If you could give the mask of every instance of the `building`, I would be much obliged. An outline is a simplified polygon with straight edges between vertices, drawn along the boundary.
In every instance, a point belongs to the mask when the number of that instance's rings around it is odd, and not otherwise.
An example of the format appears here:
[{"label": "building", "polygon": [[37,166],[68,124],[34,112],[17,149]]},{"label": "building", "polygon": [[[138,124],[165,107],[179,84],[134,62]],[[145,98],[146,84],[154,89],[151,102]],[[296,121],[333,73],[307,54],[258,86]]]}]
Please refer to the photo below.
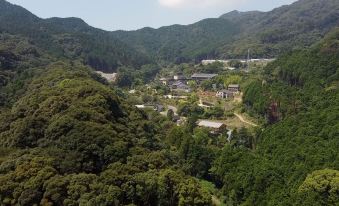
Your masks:
[{"label": "building", "polygon": [[228,90],[234,93],[236,93],[240,92],[240,86],[237,84],[232,84],[228,85]]},{"label": "building", "polygon": [[169,82],[169,79],[165,78],[160,78],[159,80],[163,85],[167,86]]},{"label": "building", "polygon": [[159,80],[162,84],[166,86],[169,85],[173,84],[173,82],[182,81],[180,82],[187,83],[190,79],[181,74],[177,74],[172,77],[167,78],[165,77],[160,78]]},{"label": "building", "polygon": [[209,108],[214,107],[214,104],[204,101],[203,102],[201,98],[199,101],[198,107],[199,106],[205,108]]},{"label": "building", "polygon": [[175,81],[183,80],[187,80],[187,79],[184,75],[180,74],[176,74],[178,75],[174,75],[173,78]]},{"label": "building", "polygon": [[155,111],[160,112],[164,111],[164,106],[160,104],[144,104],[142,105],[134,105],[139,109],[153,109]]},{"label": "building", "polygon": [[182,96],[168,95],[164,95],[164,98],[167,99],[184,99],[182,100],[188,99],[188,96]]},{"label": "building", "polygon": [[171,90],[174,91],[179,91],[188,93],[191,92],[191,88],[188,85],[181,81],[176,81],[178,82],[174,82],[171,86]]},{"label": "building", "polygon": [[202,120],[198,122],[198,126],[201,127],[210,129],[212,134],[219,134],[225,132],[223,131],[227,131],[227,128],[225,124],[220,122],[214,122],[206,120]]},{"label": "building", "polygon": [[154,110],[158,112],[162,112],[166,109],[165,108],[162,104],[155,104],[154,106]]},{"label": "building", "polygon": [[226,64],[230,61],[228,60],[202,60],[201,64],[202,63],[204,65],[212,64],[216,62],[222,63],[225,64]]},{"label": "building", "polygon": [[117,77],[117,73],[105,73],[100,71],[96,71],[96,73],[107,80],[108,82],[113,83],[116,81]]},{"label": "building", "polygon": [[224,99],[229,99],[234,98],[234,92],[233,92],[229,90],[222,90],[218,92],[217,91],[216,97],[218,97]]},{"label": "building", "polygon": [[194,80],[199,81],[209,80],[219,75],[215,74],[210,74],[200,73],[196,73],[194,74],[190,77]]},{"label": "building", "polygon": [[233,71],[237,69],[238,68],[232,67],[226,67],[227,70],[229,70]]}]

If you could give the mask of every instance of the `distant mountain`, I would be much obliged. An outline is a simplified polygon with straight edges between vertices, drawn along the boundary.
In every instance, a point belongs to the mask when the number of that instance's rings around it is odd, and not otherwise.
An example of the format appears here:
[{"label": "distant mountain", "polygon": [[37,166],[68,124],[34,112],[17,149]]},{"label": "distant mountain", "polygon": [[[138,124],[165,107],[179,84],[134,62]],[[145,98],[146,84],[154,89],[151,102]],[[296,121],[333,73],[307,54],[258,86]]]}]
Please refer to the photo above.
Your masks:
[{"label": "distant mountain", "polygon": [[223,56],[232,56],[242,54],[246,52],[249,47],[255,56],[266,56],[270,57],[278,55],[286,51],[307,47],[318,41],[328,32],[334,27],[339,25],[339,1],[335,0],[300,0],[288,6],[283,6],[268,12],[249,12],[239,13],[235,16],[233,11],[231,14],[226,14],[221,17],[232,21],[237,24],[242,28],[242,32],[238,36],[231,44],[225,44],[217,50]]},{"label": "distant mountain", "polygon": [[33,44],[60,57],[81,59],[87,64],[98,70],[107,71],[114,71],[121,66],[127,66],[138,68],[142,65],[155,62],[160,63],[177,63],[197,61],[208,58],[245,58],[250,48],[252,58],[275,57],[283,53],[296,49],[305,48],[320,40],[326,33],[339,24],[339,0],[300,0],[290,5],[281,7],[268,12],[251,11],[247,12],[232,11],[217,18],[206,19],[190,25],[175,25],[164,27],[158,29],[146,28],[134,31],[119,31],[109,32],[94,28],[86,24],[83,20],[75,18],[59,18],[41,19],[19,6],[12,5],[4,0],[0,0],[0,31],[29,38]]},{"label": "distant mountain", "polygon": [[143,29],[135,31],[121,31],[113,32],[114,36],[127,44],[132,45],[139,51],[165,61],[170,61],[174,62],[198,60],[206,58],[220,58],[245,57],[249,48],[253,57],[274,57],[289,50],[307,47],[311,45],[322,38],[330,29],[339,24],[339,1],[335,0],[301,0],[288,6],[283,6],[268,12],[261,12],[257,11],[245,12],[233,11],[215,19],[207,19],[191,25],[185,26],[175,25],[158,29]]},{"label": "distant mountain", "polygon": [[0,0],[0,32],[28,37],[32,43],[58,57],[62,57],[74,59],[77,58],[81,59],[87,64],[98,70],[107,71],[113,71],[120,66],[126,66],[139,67],[152,61],[147,56],[140,53],[114,37],[108,32],[94,28],[86,24],[83,20],[76,18],[58,18],[42,19],[34,15],[22,7],[11,4],[4,0]]},{"label": "distant mountain", "polygon": [[217,55],[215,49],[219,47],[221,43],[229,43],[232,38],[240,32],[239,27],[230,21],[225,19],[217,18],[219,19],[206,19],[188,26],[176,25],[165,27],[158,29],[145,28],[137,31],[120,31],[112,32],[113,36],[128,44],[133,45],[135,49],[150,55],[161,61],[181,63],[180,62],[190,61],[197,58],[199,59]]}]

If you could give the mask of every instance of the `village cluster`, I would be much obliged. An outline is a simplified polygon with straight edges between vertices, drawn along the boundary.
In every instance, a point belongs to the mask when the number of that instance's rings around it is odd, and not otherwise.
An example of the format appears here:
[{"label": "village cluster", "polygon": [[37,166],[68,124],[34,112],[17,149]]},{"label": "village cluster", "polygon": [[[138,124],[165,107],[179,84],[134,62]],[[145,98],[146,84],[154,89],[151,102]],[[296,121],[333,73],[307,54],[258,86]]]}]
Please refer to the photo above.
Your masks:
[{"label": "village cluster", "polygon": [[[217,74],[199,73],[195,73],[189,78],[181,74],[174,75],[172,78],[160,78],[159,81],[161,81],[163,85],[168,86],[170,89],[172,93],[176,94],[191,93],[192,89],[188,84],[189,81],[195,81],[198,85],[202,82],[208,80],[210,80],[215,77],[219,75]],[[233,98],[235,94],[239,94],[240,92],[240,85],[238,84],[229,84],[227,88],[219,91],[216,93],[216,97],[223,99],[231,99]],[[167,95],[164,97],[171,98],[183,98],[183,96],[179,96]]]},{"label": "village cluster", "polygon": [[[257,125],[241,115],[242,101],[242,93],[240,84],[243,83],[241,79],[249,70],[245,63],[252,62],[252,66],[257,64],[261,65],[273,61],[270,59],[262,59],[258,60],[242,61],[236,60],[242,64],[241,68],[232,68],[229,60],[222,61],[210,60],[205,60],[201,62],[202,67],[208,67],[212,64],[216,65],[218,72],[202,72],[194,66],[191,65],[190,72],[183,72],[174,69],[173,71],[158,75],[153,82],[142,88],[136,88],[129,91],[130,95],[141,98],[145,93],[157,100],[151,102],[147,101],[138,101],[144,103],[135,105],[137,108],[145,110],[150,109],[166,116],[171,109],[173,113],[172,119],[179,126],[187,123],[187,118],[178,111],[182,105],[189,104],[191,107],[194,103],[207,113],[216,113],[218,117],[212,116],[204,116],[196,122],[197,127],[208,128],[213,135],[224,134],[227,132],[230,138],[232,130],[244,127],[252,127]],[[217,84],[218,80],[225,80],[232,76],[236,76],[240,78],[223,84]],[[161,87],[163,92],[158,92]],[[220,69],[220,65],[224,65],[224,67]],[[213,64],[217,62],[222,64]],[[206,82],[208,86],[206,88]]]}]

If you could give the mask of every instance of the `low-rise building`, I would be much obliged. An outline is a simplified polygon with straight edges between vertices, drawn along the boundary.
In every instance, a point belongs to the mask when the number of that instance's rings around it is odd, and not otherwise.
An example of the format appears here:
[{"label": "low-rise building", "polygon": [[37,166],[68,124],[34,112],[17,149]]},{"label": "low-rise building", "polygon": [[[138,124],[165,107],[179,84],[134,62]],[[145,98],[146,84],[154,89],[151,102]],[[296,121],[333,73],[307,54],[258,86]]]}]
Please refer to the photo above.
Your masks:
[{"label": "low-rise building", "polygon": [[160,112],[164,111],[164,106],[160,104],[144,104],[142,105],[134,105],[139,109],[153,109],[155,111]]},{"label": "low-rise building", "polygon": [[180,74],[177,74],[173,76],[173,79],[176,81],[183,80],[187,80],[187,79],[184,75]]},{"label": "low-rise building", "polygon": [[188,99],[188,96],[183,96],[169,95],[164,95],[164,98],[167,99],[182,99],[183,100]]},{"label": "low-rise building", "polygon": [[169,79],[167,78],[160,78],[159,80],[163,85],[167,86],[169,83]]},{"label": "low-rise building", "polygon": [[228,90],[234,93],[240,92],[240,85],[236,84],[231,84],[229,85],[228,86]]},{"label": "low-rise building", "polygon": [[229,90],[220,90],[222,91],[218,91],[216,95],[216,97],[218,97],[224,99],[229,99],[234,98],[234,92],[233,92]]},{"label": "low-rise building", "polygon": [[190,87],[188,85],[181,81],[176,81],[178,82],[174,82],[171,86],[171,90],[174,91],[179,91],[189,93],[192,91]]},{"label": "low-rise building", "polygon": [[207,128],[211,130],[211,133],[215,134],[219,134],[224,132],[227,131],[227,127],[224,123],[218,122],[214,122],[206,120],[202,120],[198,122],[198,126],[200,127]]},{"label": "low-rise building", "polygon": [[228,60],[203,60],[200,62],[204,65],[212,64],[216,62],[226,64],[230,61]]},{"label": "low-rise building", "polygon": [[164,85],[166,86],[170,85],[169,86],[175,82],[180,81],[186,84],[190,79],[191,78],[188,78],[181,74],[177,74],[172,77],[163,77],[158,80]]},{"label": "low-rise building", "polygon": [[211,74],[203,73],[196,73],[191,76],[192,80],[200,81],[209,80],[219,75],[215,74]]},{"label": "low-rise building", "polygon": [[108,82],[113,83],[116,81],[118,74],[116,73],[105,73],[100,71],[96,71],[96,73],[100,75],[101,77],[105,78]]}]

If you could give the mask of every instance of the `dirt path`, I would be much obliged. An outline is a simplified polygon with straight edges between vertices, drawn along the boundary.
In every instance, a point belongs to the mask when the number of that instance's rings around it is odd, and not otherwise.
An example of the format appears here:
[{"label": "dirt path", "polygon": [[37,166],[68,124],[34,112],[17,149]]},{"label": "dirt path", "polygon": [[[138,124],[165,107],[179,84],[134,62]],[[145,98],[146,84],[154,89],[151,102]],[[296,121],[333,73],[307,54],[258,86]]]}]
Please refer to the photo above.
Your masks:
[{"label": "dirt path", "polygon": [[255,127],[258,127],[258,125],[256,124],[245,120],[244,117],[239,114],[235,113],[233,114],[239,118],[241,122],[248,124]]},{"label": "dirt path", "polygon": [[217,206],[221,206],[222,205],[220,199],[219,201],[218,197],[217,197],[213,195],[212,196],[212,201],[213,205]]}]

